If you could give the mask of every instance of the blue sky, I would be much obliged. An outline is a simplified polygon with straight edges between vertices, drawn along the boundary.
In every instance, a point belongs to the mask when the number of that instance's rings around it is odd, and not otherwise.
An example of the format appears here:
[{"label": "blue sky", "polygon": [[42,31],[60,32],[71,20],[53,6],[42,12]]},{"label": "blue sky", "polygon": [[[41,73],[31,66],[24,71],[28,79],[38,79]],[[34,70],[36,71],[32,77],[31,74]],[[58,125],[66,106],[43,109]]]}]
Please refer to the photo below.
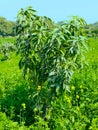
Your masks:
[{"label": "blue sky", "polygon": [[83,18],[88,22],[86,23],[93,23],[97,21],[98,21],[98,0],[0,0],[0,16],[2,16],[8,19],[9,20],[16,20],[17,13],[20,9],[21,8],[26,8],[26,7],[31,5],[36,11],[37,9],[37,14],[42,16],[46,16],[52,18],[54,22],[65,20],[67,20],[69,15],[70,16],[77,15]]}]

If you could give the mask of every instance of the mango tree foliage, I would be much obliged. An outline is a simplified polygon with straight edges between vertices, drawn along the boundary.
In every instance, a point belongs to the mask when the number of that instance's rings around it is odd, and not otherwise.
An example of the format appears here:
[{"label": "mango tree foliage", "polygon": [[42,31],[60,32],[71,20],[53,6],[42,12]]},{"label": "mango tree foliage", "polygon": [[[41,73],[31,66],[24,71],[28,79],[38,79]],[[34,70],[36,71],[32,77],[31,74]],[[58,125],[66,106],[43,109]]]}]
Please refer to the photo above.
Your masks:
[{"label": "mango tree foliage", "polygon": [[18,52],[21,56],[21,58],[19,64],[20,68],[22,68],[24,72],[24,76],[29,78],[30,82],[31,80],[33,84],[36,87],[40,85],[40,86],[44,86],[44,84],[51,89],[52,93],[58,94],[63,92],[64,90],[68,89],[68,86],[70,83],[71,78],[74,71],[77,67],[79,69],[81,66],[81,61],[82,57],[81,56],[83,53],[85,46],[86,39],[84,35],[84,31],[85,21],[81,18],[74,16],[70,21],[66,21],[60,25],[54,23],[50,18],[38,16],[36,15],[36,11],[30,7],[26,8],[28,9],[22,9],[18,12],[16,28],[17,40],[17,44]]}]

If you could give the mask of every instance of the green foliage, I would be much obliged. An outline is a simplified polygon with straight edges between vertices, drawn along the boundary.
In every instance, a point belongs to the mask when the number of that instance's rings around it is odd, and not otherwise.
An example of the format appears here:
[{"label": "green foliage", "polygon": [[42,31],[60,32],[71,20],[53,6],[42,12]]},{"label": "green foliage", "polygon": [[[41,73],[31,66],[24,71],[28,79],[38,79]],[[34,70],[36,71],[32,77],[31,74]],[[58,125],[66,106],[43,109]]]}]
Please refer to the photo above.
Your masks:
[{"label": "green foliage", "polygon": [[98,37],[98,22],[92,24],[88,24],[85,28],[86,28],[86,32],[89,38],[90,37]]},{"label": "green foliage", "polygon": [[54,93],[59,90],[59,91],[63,91],[69,83],[73,72],[73,69],[78,66],[78,63],[80,66],[79,60],[79,56],[81,55],[83,48],[84,45],[85,47],[85,39],[83,31],[85,23],[85,22],[82,18],[74,17],[69,21],[64,23],[63,25],[59,26],[53,23],[52,20],[46,17],[40,17],[35,14],[36,11],[34,10],[30,7],[29,6],[26,10],[22,9],[19,11],[17,19],[16,33],[17,35],[17,45],[18,51],[21,55],[21,59],[19,65],[21,69],[22,67],[24,71],[24,75],[29,74],[29,77],[35,86],[42,85],[47,82],[48,86],[49,86],[53,89]]},{"label": "green foliage", "polygon": [[0,129],[3,130],[14,130],[12,129],[17,130],[19,129],[19,126],[17,122],[13,122],[7,118],[5,113],[0,112]]},{"label": "green foliage", "polygon": [[37,16],[35,13],[36,11],[29,7],[26,10],[22,9],[18,12],[16,27],[17,41],[16,45],[17,45],[18,52],[21,56],[21,58],[19,64],[20,68],[23,68],[24,76],[29,80],[30,86],[35,87],[32,90],[32,94],[33,94],[30,99],[31,102],[32,100],[32,109],[30,109],[34,112],[35,116],[34,117],[35,123],[36,121],[35,117],[38,116],[42,118],[44,118],[44,120],[49,120],[50,116],[49,114],[52,108],[52,102],[54,103],[56,97],[63,94],[65,90],[69,91],[69,87],[71,79],[73,73],[76,68],[81,68],[82,62],[81,58],[82,60],[83,51],[84,53],[86,39],[84,35],[84,29],[85,21],[81,18],[75,16],[69,21],[67,21],[61,25],[54,24],[50,18]]},{"label": "green foliage", "polygon": [[13,30],[15,26],[15,22],[9,21],[7,21],[4,17],[0,17],[0,36],[14,36],[15,34]]}]

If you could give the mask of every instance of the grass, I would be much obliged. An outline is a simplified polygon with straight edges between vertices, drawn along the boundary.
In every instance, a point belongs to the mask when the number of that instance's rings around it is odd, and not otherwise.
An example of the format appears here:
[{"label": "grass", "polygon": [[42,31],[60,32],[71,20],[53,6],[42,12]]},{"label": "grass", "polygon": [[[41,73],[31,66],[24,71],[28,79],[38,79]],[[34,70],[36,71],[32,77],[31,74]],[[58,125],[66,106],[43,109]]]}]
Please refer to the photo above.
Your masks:
[{"label": "grass", "polygon": [[98,62],[98,38],[90,38],[88,41],[88,50],[87,57],[86,57],[90,64],[91,61],[92,62]]},{"label": "grass", "polygon": [[[4,61],[0,61],[0,100],[1,98],[0,104],[0,108],[1,112],[0,115],[4,116],[5,120],[4,119],[3,124],[0,120],[2,126],[0,128],[4,128],[10,130],[11,128],[11,130],[15,129],[13,125],[13,121],[21,123],[20,122],[21,119],[22,121],[25,115],[26,117],[26,122],[31,125],[31,127],[30,125],[31,130],[36,129],[36,130],[40,127],[42,127],[41,123],[42,123],[48,127],[48,123],[49,125],[54,127],[49,130],[54,129],[54,130],[63,129],[61,130],[69,129],[73,128],[71,129],[88,130],[97,130],[98,128],[98,108],[97,110],[98,104],[98,38],[90,38],[88,41],[88,50],[86,53],[86,58],[84,64],[84,68],[74,74],[71,84],[73,85],[71,92],[67,94],[62,96],[55,101],[53,105],[53,109],[50,120],[45,122],[42,118],[39,123],[40,124],[34,125],[36,126],[30,124],[34,121],[32,120],[34,115],[31,115],[33,107],[32,103],[34,99],[30,99],[32,92],[29,88],[28,84],[26,82],[23,78],[22,72],[19,68],[18,66],[19,60],[19,56],[18,56],[14,53],[11,54],[9,59]],[[21,110],[21,106],[22,102],[26,104],[26,111]],[[16,127],[17,130],[21,128],[20,126],[15,123]],[[8,129],[7,126],[3,126],[4,122],[10,126]],[[24,113],[20,117],[20,110]],[[23,126],[24,130],[28,128],[24,126]],[[66,124],[69,126],[64,126]],[[50,129],[45,129],[48,130]]]},{"label": "grass", "polygon": [[0,61],[0,73],[1,75],[6,74],[7,74],[8,78],[9,77],[13,74],[13,72],[17,74],[18,73],[20,72],[18,65],[19,60],[19,56],[15,56],[17,55],[14,53],[12,54],[11,54],[8,60]]},{"label": "grass", "polygon": [[4,43],[9,43],[7,42],[11,43],[15,43],[15,37],[0,37],[0,45]]}]

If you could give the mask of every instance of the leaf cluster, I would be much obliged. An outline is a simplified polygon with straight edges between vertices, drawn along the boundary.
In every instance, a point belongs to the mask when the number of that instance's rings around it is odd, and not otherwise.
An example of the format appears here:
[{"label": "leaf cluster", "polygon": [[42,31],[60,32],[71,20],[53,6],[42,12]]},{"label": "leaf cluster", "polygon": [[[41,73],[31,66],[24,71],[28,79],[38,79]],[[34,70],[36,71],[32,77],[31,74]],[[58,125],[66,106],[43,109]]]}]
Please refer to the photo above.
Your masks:
[{"label": "leaf cluster", "polygon": [[24,74],[25,77],[27,73],[29,76],[30,81],[32,81],[35,86],[42,85],[47,82],[48,86],[49,86],[54,89],[52,90],[55,91],[59,91],[57,90],[63,91],[69,83],[74,69],[81,66],[80,59],[80,57],[83,51],[83,46],[85,49],[85,43],[86,39],[84,36],[84,25],[86,24],[84,20],[83,19],[76,16],[75,16],[69,21],[67,21],[61,25],[55,24],[50,18],[38,16],[36,15],[36,11],[31,8],[33,7],[29,7],[26,9],[21,9],[18,14],[17,19],[16,33],[17,35],[17,45],[18,51],[21,55],[21,59],[19,63],[20,68],[23,68]]}]

